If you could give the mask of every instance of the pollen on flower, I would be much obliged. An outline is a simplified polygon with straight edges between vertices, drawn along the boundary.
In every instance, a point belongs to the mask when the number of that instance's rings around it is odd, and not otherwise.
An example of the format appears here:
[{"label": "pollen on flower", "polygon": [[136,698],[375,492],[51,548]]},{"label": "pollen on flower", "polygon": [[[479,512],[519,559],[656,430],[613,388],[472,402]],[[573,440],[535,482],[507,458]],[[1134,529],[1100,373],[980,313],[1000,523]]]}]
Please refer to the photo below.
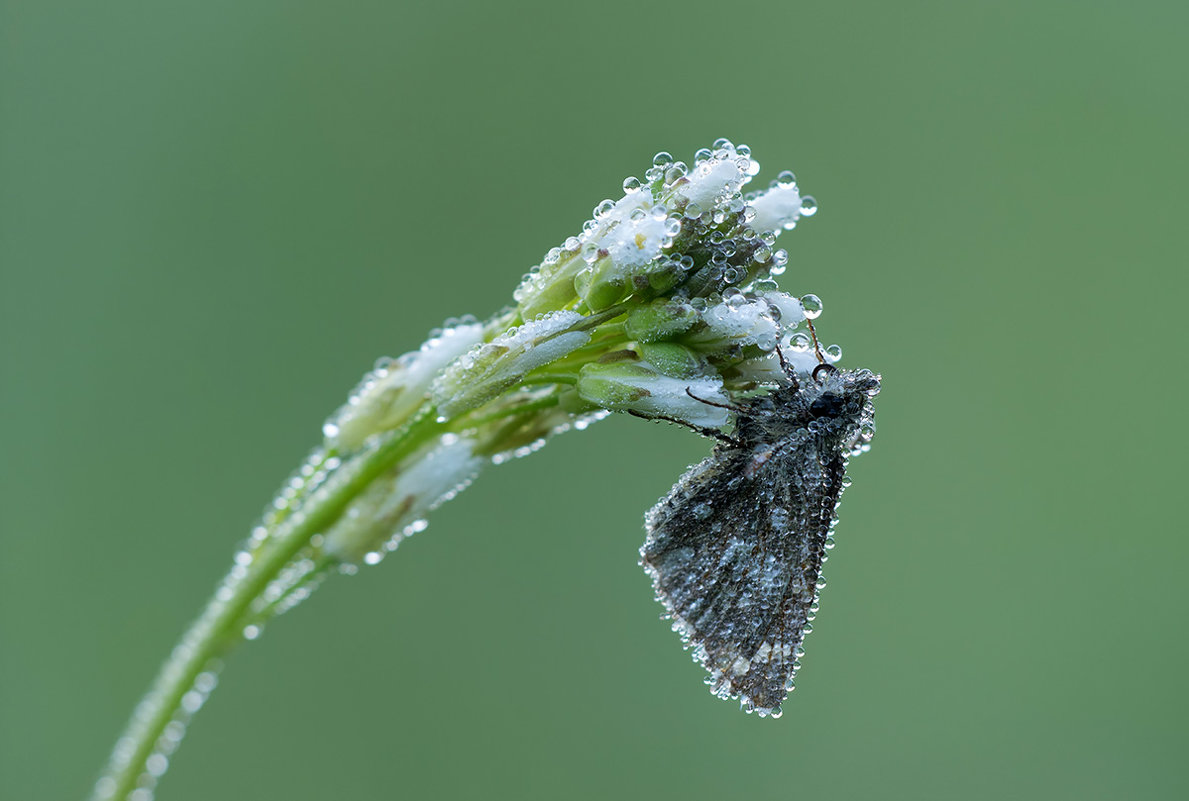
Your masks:
[{"label": "pollen on flower", "polygon": [[609,230],[601,244],[615,263],[630,269],[641,267],[651,262],[659,256],[666,242],[668,234],[667,216],[662,208],[660,213],[648,213],[638,210],[629,218]]}]

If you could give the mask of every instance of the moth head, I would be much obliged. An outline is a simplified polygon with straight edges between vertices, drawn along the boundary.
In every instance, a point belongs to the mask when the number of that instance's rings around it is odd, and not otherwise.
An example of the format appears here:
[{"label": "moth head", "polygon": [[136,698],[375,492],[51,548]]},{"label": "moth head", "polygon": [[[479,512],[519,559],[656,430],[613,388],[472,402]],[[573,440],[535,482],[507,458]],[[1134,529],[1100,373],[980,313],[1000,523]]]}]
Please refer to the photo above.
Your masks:
[{"label": "moth head", "polygon": [[821,393],[808,404],[812,415],[815,405],[819,412],[827,413],[830,419],[841,422],[844,426],[843,443],[844,449],[853,455],[868,451],[875,431],[873,398],[880,392],[880,376],[866,369],[838,371],[831,368],[832,372],[819,384]]},{"label": "moth head", "polygon": [[865,407],[870,406],[870,400],[880,389],[879,377],[867,370],[839,370],[831,364],[821,363],[812,372],[813,389],[809,392],[808,414],[812,418],[858,417]]}]

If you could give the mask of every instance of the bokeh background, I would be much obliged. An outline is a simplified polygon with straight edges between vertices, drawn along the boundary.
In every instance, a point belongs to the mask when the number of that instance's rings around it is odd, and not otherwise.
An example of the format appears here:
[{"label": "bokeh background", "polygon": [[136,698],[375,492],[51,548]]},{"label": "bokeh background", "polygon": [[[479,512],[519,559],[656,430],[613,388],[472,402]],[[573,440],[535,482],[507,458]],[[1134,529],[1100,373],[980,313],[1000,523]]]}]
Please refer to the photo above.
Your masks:
[{"label": "bokeh background", "polygon": [[81,799],[158,664],[212,590],[263,504],[318,437],[321,422],[376,357],[412,349],[445,317],[501,308],[521,274],[663,148],[684,159],[722,135],[753,146],[767,180],[792,167],[821,212],[781,240],[792,256],[784,287],[824,298],[823,338],[843,344],[844,362],[884,373],[874,451],[856,462],[816,630],[783,720],[757,720],[714,698],[664,622],[636,560],[644,512],[709,445],[683,430],[625,418],[559,438],[538,455],[490,471],[380,567],[335,580],[235,656],[160,787],[160,799],[614,798],[1167,799],[1187,797],[1184,457],[1185,144],[1189,139],[1184,3],[388,2],[0,2],[0,6],[0,385],[2,552],[0,559],[0,796],[10,799]]}]

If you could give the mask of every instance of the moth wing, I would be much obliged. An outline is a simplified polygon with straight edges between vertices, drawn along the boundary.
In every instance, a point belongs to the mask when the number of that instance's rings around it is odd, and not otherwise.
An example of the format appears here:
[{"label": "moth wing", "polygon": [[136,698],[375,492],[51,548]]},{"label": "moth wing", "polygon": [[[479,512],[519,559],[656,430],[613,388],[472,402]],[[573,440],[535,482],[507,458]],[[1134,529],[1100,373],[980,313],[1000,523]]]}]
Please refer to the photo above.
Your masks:
[{"label": "moth wing", "polygon": [[814,449],[790,448],[777,453],[770,447],[753,450],[725,449],[689,469],[646,516],[647,538],[641,550],[641,563],[652,578],[657,595],[694,656],[709,672],[712,692],[721,697],[739,698],[745,710],[776,715],[791,688],[804,635],[816,609],[817,586],[829,527],[841,488],[844,465],[841,457],[823,467]]}]

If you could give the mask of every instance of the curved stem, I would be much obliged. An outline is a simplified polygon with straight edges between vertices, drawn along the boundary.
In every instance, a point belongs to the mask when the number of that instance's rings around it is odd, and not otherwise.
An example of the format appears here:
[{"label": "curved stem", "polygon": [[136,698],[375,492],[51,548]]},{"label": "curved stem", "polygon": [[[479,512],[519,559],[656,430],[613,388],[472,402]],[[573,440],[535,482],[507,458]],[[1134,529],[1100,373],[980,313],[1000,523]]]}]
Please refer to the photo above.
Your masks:
[{"label": "curved stem", "polygon": [[373,479],[441,430],[430,408],[423,408],[415,418],[373,451],[360,456],[348,479],[315,492],[302,504],[301,510],[284,521],[246,567],[235,567],[196,621],[192,624],[157,675],[152,688],[139,705],[115,749],[103,778],[96,784],[92,801],[126,800],[140,786],[151,783],[164,769],[164,759],[159,766],[150,763],[170,723],[195,711],[206,693],[198,687],[199,695],[188,698],[200,676],[241,639],[251,605],[309,543],[311,538],[335,520],[345,508]]}]

